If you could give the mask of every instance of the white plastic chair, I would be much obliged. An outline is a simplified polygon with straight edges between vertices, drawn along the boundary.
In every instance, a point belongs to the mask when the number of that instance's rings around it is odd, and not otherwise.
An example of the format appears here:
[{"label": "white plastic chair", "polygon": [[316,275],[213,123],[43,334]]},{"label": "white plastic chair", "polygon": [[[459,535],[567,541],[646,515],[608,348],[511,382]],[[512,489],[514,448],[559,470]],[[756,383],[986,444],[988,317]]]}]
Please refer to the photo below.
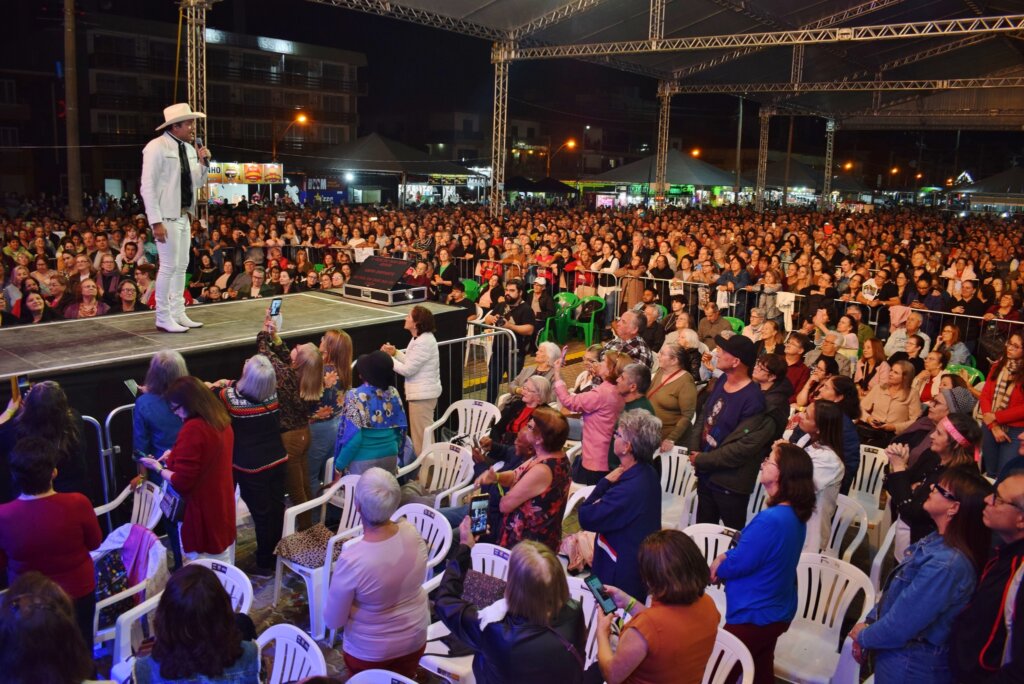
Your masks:
[{"label": "white plastic chair", "polygon": [[347,680],[349,684],[417,684],[415,680],[406,677],[400,674],[381,669],[365,670],[351,677]]},{"label": "white plastic chair", "polygon": [[[837,507],[832,519],[831,524],[829,539],[822,552],[826,555],[839,558],[846,562],[850,562],[854,552],[860,545],[867,534],[868,518],[863,506],[853,498],[840,494],[837,499]],[[840,553],[847,532],[854,523],[858,526],[858,531],[846,550]]]},{"label": "white plastic chair", "polygon": [[122,663],[127,663],[133,654],[133,647],[138,645],[132,643],[133,627],[137,621],[144,618],[148,620],[155,611],[162,595],[162,591],[118,616],[114,630],[114,642],[112,654],[112,664],[115,668]]},{"label": "white plastic chair", "polygon": [[876,593],[881,593],[882,575],[882,571],[887,557],[894,543],[897,530],[897,525],[891,524],[872,561],[870,569],[870,581]]},{"label": "white plastic chair", "polygon": [[698,497],[696,484],[696,478],[691,479],[691,488],[685,495],[683,499],[681,517],[675,529],[683,530],[695,524],[697,519]]},{"label": "white plastic chair", "polygon": [[[472,684],[475,680],[472,670],[473,656],[469,655],[453,657],[449,657],[438,649],[445,648],[438,639],[451,633],[440,621],[429,625],[427,651],[418,662],[422,668],[447,679],[462,684]],[[508,569],[508,562],[510,551],[501,547],[485,543],[477,543],[471,550],[472,570],[503,580],[507,579]]]},{"label": "white plastic chair", "polygon": [[[147,574],[137,583],[117,593],[96,602],[93,618],[94,646],[111,640],[115,637],[116,623],[101,629],[99,625],[101,611],[109,606],[115,605],[124,599],[140,595],[147,589],[158,576],[166,577],[167,570],[166,559],[166,550],[155,538],[155,534],[150,530],[145,533],[153,536],[154,538],[150,553],[155,554],[160,554],[162,557],[157,565],[154,557],[147,560]],[[119,550],[112,550],[109,552],[119,552]]]},{"label": "white plastic chair", "polygon": [[282,684],[299,681],[314,676],[327,676],[327,668],[325,658],[317,645],[308,635],[298,628],[289,624],[276,624],[265,630],[256,640],[262,657],[264,649],[273,644],[274,652],[273,665],[267,684]]},{"label": "white plastic chair", "polygon": [[[470,336],[481,334],[482,333],[487,336],[472,339],[467,342],[464,363],[467,367],[470,359],[472,348],[477,346],[483,349],[484,355],[484,364],[488,364],[492,353],[494,334],[490,333],[488,329],[476,326],[471,322],[467,324],[467,335]],[[476,304],[476,313],[478,320],[482,319],[484,312],[480,306]]]},{"label": "white plastic chair", "polygon": [[881,506],[881,495],[883,488],[885,469],[888,464],[888,460],[882,448],[866,445],[860,445],[860,460],[857,472],[850,486],[849,496],[861,504],[866,513],[868,526],[876,531],[881,538],[881,532],[887,527],[888,518]]},{"label": "white plastic chair", "polygon": [[201,565],[208,568],[214,572],[230,597],[232,607],[235,612],[247,614],[251,608],[254,595],[252,584],[248,576],[236,566],[209,559],[202,558],[193,561],[189,564]]},{"label": "white plastic chair", "polygon": [[510,551],[502,547],[487,543],[476,543],[471,550],[471,564],[473,571],[503,580],[507,579],[509,568]]},{"label": "white plastic chair", "polygon": [[681,530],[693,540],[701,551],[709,565],[722,553],[735,545],[739,532],[730,528],[715,524],[704,523],[691,525]]},{"label": "white plastic chair", "polygon": [[719,628],[711,655],[705,669],[702,684],[726,684],[734,667],[739,664],[741,671],[740,684],[752,684],[754,674],[754,666],[751,654],[744,644],[735,636],[723,629]]},{"label": "white plastic chair", "polygon": [[570,597],[580,602],[583,612],[587,633],[584,656],[585,660],[584,669],[588,668],[597,660],[597,641],[596,637],[598,625],[597,613],[600,609],[590,590],[585,584],[582,577],[567,577]]},{"label": "white plastic chair", "polygon": [[429,425],[425,428],[422,446],[422,452],[413,463],[399,469],[399,476],[406,474],[415,470],[423,459],[430,445],[436,442],[435,431],[445,425],[453,414],[457,414],[457,423],[455,429],[455,434],[469,437],[475,440],[481,436],[485,435],[500,418],[500,411],[495,405],[485,401],[477,400],[459,400],[451,404],[439,419]]},{"label": "white plastic chair", "polygon": [[277,605],[280,595],[283,572],[285,568],[299,575],[305,582],[310,613],[310,634],[315,638],[321,638],[324,633],[324,612],[327,588],[334,560],[333,552],[337,542],[359,532],[360,520],[354,504],[354,492],[359,475],[347,475],[335,482],[320,496],[285,510],[282,537],[295,533],[298,514],[321,507],[321,520],[326,520],[325,514],[328,505],[341,509],[341,517],[337,533],[329,541],[325,555],[325,563],[319,567],[310,568],[280,557],[277,558],[274,585],[273,605]]},{"label": "white plastic chair", "polygon": [[675,447],[672,451],[660,454],[662,499],[661,504],[663,528],[673,528],[679,524],[684,508],[686,494],[696,486],[695,472],[689,461],[689,457],[682,447]]},{"label": "white plastic chair", "polygon": [[755,486],[754,492],[751,494],[748,505],[746,521],[748,525],[755,515],[766,507],[767,499],[767,493],[762,483],[758,480]]},{"label": "white plastic chair", "polygon": [[570,442],[566,441],[566,457],[570,464],[572,464],[576,458],[580,456],[582,452],[582,442]]},{"label": "white plastic chair", "polygon": [[419,474],[419,481],[427,492],[434,493],[433,507],[439,509],[445,506],[445,500],[449,500],[448,506],[457,506],[459,497],[472,490],[473,469],[474,465],[471,451],[468,447],[455,445],[449,442],[438,442],[424,448],[425,455]]},{"label": "white plastic chair", "polygon": [[130,522],[153,530],[159,522],[162,516],[160,505],[163,495],[163,490],[157,485],[147,480],[145,480],[136,489],[129,485],[113,500],[103,505],[93,508],[97,517],[107,514],[118,508],[128,497],[132,496],[132,512]]},{"label": "white plastic chair", "polygon": [[440,512],[424,505],[415,503],[411,503],[400,507],[392,516],[392,520],[396,522],[404,517],[417,529],[426,543],[428,551],[427,572],[426,580],[423,586],[428,593],[439,586],[442,576],[442,572],[435,573],[434,569],[443,563],[448,554],[452,543],[453,535],[451,526]]},{"label": "white plastic chair", "polygon": [[856,621],[862,620],[875,601],[875,593],[867,576],[849,563],[823,555],[803,553],[797,568],[798,602],[796,615],[788,631],[778,639],[775,654],[775,675],[783,680],[805,684],[827,684],[836,672],[840,657],[838,648],[844,619],[851,605],[859,593],[863,593],[863,609]]}]

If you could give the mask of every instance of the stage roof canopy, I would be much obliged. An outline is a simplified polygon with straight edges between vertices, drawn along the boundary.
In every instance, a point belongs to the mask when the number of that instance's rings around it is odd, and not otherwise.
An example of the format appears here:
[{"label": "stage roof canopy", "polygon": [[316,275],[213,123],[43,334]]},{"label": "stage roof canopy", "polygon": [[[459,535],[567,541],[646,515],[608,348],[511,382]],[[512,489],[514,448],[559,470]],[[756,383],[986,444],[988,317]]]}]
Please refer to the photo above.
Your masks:
[{"label": "stage roof canopy", "polygon": [[449,161],[429,158],[428,154],[418,149],[374,133],[325,150],[314,159],[304,158],[304,166],[313,169],[342,172],[346,171],[417,175],[441,175],[464,176],[479,175],[471,170]]},{"label": "stage roof canopy", "polygon": [[[722,186],[732,187],[736,181],[734,176],[708,163],[677,150],[668,150],[667,161],[666,182],[679,185],[691,185],[703,187]],[[653,183],[655,178],[655,167],[656,157],[652,155],[592,177],[589,180],[622,183]]]},{"label": "stage roof canopy", "polygon": [[[477,0],[309,0],[468,34],[501,45],[500,53],[513,62],[531,59],[578,58],[653,77],[679,93],[728,93],[742,95],[783,112],[804,113],[836,119],[842,128],[951,129],[1019,129],[1024,123],[1020,94],[1024,83],[1024,0],[829,0],[503,0],[482,3]],[[651,16],[651,7],[663,7],[663,20]]]}]

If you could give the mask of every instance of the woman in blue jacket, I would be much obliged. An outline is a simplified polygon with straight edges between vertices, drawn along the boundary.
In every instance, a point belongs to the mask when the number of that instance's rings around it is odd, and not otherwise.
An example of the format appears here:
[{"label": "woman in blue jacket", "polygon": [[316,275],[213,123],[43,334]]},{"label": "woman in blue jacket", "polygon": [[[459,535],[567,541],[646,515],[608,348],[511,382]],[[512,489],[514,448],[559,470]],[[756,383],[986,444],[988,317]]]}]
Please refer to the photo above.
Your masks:
[{"label": "woman in blue jacket", "polygon": [[597,533],[592,570],[604,583],[612,585],[639,599],[647,597],[647,590],[640,576],[638,554],[640,544],[649,535],[661,528],[661,497],[660,478],[653,466],[654,453],[661,445],[661,421],[646,410],[636,409],[622,414],[614,434],[614,450],[621,464],[602,479],[579,509],[579,520],[581,528]]},{"label": "woman in blue jacket", "polygon": [[383,351],[375,351],[358,357],[356,369],[363,383],[346,393],[335,449],[335,473],[360,474],[373,467],[379,467],[393,474],[397,472],[399,455],[408,426],[408,421],[398,392],[391,384],[393,377],[393,362],[391,357]]},{"label": "woman in blue jacket", "polygon": [[895,682],[902,684],[942,684],[955,681],[949,663],[949,639],[954,619],[967,605],[974,591],[978,574],[988,554],[990,535],[982,520],[985,498],[992,493],[992,486],[973,468],[957,467],[946,470],[939,482],[933,483],[923,509],[934,519],[937,529],[908,548],[906,560],[894,569],[885,582],[881,599],[868,615],[866,621],[855,625],[849,635],[854,641],[854,656],[860,663],[868,650],[874,651],[876,681],[880,684]]},{"label": "woman in blue jacket", "polygon": [[815,492],[812,461],[804,449],[789,443],[777,442],[761,465],[760,478],[768,497],[766,508],[756,515],[744,529],[737,546],[718,556],[711,566],[711,582],[725,582],[727,609],[725,629],[739,638],[750,651],[754,664],[754,684],[772,684],[774,680],[774,653],[777,640],[788,628],[797,610],[796,570],[805,540],[806,524],[815,507]]}]

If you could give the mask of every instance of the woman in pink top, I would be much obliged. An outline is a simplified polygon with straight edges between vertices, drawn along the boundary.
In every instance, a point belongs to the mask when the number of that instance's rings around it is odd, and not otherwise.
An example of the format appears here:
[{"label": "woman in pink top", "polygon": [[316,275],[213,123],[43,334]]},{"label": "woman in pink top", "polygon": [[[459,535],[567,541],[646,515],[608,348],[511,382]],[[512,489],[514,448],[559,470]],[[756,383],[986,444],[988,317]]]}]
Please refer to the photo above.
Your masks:
[{"label": "woman in pink top", "polygon": [[401,492],[395,476],[380,468],[371,468],[361,475],[355,491],[355,504],[365,527],[362,541],[343,550],[336,563],[328,593],[325,612],[325,624],[332,629],[344,628],[343,655],[350,676],[367,669],[386,669],[410,677],[414,676],[425,648],[429,617],[427,597],[422,585],[426,573],[427,551],[425,543],[414,526],[405,520],[397,523],[390,520],[400,502]]},{"label": "woman in pink top", "polygon": [[572,477],[575,482],[585,485],[596,485],[609,471],[608,456],[616,422],[625,405],[624,399],[615,386],[622,369],[632,361],[627,354],[609,351],[605,355],[598,368],[598,375],[604,380],[591,391],[571,395],[560,375],[562,360],[558,359],[554,365],[556,381],[554,387],[557,398],[565,409],[581,413],[583,426],[582,455],[572,463]]}]

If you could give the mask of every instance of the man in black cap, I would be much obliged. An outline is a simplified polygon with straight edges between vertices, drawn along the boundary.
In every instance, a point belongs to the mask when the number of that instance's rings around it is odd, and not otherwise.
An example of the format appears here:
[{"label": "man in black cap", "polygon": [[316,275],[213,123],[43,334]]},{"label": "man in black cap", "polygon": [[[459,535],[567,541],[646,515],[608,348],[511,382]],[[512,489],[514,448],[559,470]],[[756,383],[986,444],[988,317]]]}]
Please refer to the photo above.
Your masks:
[{"label": "man in black cap", "polygon": [[697,522],[720,523],[737,530],[744,528],[749,497],[753,491],[761,459],[770,446],[776,431],[775,421],[765,412],[765,396],[758,384],[752,381],[751,374],[756,358],[753,342],[745,336],[720,334],[714,338],[718,348],[718,368],[722,373],[704,404],[699,424],[702,430],[693,432],[699,440],[698,449],[690,458],[698,477],[698,501]]}]

